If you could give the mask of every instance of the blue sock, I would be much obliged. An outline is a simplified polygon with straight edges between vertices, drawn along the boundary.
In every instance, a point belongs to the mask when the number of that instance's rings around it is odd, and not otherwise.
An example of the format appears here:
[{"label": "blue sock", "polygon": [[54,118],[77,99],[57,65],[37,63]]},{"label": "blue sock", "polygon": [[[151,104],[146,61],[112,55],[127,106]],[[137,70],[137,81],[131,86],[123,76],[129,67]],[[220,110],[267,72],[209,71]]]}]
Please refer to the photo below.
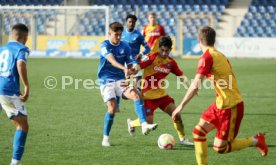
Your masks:
[{"label": "blue sock", "polygon": [[13,154],[12,158],[16,160],[21,160],[21,158],[23,154],[26,140],[27,134],[25,131],[21,130],[16,130],[15,132],[13,146]]},{"label": "blue sock", "polygon": [[134,103],[135,107],[135,111],[140,121],[140,123],[142,123],[146,122],[146,115],[144,107],[143,100],[141,99],[137,100],[135,100]]},{"label": "blue sock", "polygon": [[104,135],[109,136],[110,131],[113,124],[114,115],[112,115],[108,112],[107,111],[104,119]]},{"label": "blue sock", "polygon": [[116,96],[116,107],[119,111],[120,103],[120,97],[118,96]]}]

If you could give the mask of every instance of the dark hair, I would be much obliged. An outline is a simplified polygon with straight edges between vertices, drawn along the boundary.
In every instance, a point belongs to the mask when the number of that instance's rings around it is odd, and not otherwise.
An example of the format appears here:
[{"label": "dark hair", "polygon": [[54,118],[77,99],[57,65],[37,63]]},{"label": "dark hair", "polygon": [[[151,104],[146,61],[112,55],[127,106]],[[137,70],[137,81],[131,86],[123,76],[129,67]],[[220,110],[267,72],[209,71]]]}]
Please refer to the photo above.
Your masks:
[{"label": "dark hair", "polygon": [[171,40],[170,36],[163,36],[162,38],[161,36],[159,43],[159,47],[163,46],[167,47],[171,49],[172,47],[172,38]]},{"label": "dark hair", "polygon": [[123,25],[121,23],[117,22],[114,22],[109,25],[109,29],[115,32],[122,31],[123,31]]},{"label": "dark hair", "polygon": [[28,27],[26,25],[19,23],[17,24],[12,27],[12,31],[17,31],[17,32],[19,35],[24,33],[28,33],[29,31]]},{"label": "dark hair", "polygon": [[216,33],[214,29],[208,26],[203,27],[201,30],[200,28],[199,39],[200,41],[203,45],[208,46],[214,46],[215,43]]},{"label": "dark hair", "polygon": [[137,17],[136,16],[132,14],[128,14],[126,18],[126,21],[130,18],[134,19],[135,23],[137,21]]}]

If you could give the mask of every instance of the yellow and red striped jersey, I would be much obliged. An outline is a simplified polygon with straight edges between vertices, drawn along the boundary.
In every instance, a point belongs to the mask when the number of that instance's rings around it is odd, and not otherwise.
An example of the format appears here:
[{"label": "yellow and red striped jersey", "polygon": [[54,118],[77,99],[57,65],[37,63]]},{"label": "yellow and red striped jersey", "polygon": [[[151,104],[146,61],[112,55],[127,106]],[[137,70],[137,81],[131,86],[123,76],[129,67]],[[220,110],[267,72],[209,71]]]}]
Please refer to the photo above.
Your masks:
[{"label": "yellow and red striped jersey", "polygon": [[241,102],[242,102],[242,98],[239,91],[234,73],[233,73],[231,65],[227,58],[220,52],[215,49],[216,48],[210,47],[206,50],[206,51],[201,57],[198,63],[198,67],[197,74],[202,74],[204,75],[212,81],[214,85],[216,93],[216,106],[220,109],[227,109],[231,108]]},{"label": "yellow and red striped jersey", "polygon": [[146,25],[144,27],[143,32],[143,36],[144,36],[146,41],[151,49],[151,53],[154,53],[158,51],[159,45],[159,41],[161,36],[166,36],[166,34],[163,26],[158,24],[154,26]]},{"label": "yellow and red striped jersey", "polygon": [[170,57],[162,58],[162,57],[158,55],[158,51],[157,53],[151,53],[148,55],[149,59],[145,61],[140,62],[139,64],[142,69],[144,69],[143,79],[142,84],[142,95],[143,99],[149,100],[156,99],[166,96],[167,94],[165,87],[166,87],[166,84],[164,80],[169,73],[173,73],[177,76],[181,76],[184,74],[183,73],[178,66],[175,60]]}]

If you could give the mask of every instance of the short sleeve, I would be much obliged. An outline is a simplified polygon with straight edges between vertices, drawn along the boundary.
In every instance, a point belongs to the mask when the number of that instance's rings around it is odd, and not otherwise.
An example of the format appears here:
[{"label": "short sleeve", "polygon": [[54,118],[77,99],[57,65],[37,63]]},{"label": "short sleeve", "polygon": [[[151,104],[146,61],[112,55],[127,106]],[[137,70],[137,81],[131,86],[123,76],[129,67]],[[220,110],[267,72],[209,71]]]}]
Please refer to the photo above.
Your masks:
[{"label": "short sleeve", "polygon": [[177,76],[182,76],[183,74],[182,70],[180,69],[177,63],[173,60],[172,63],[172,68],[171,72]]},{"label": "short sleeve", "polygon": [[100,47],[100,56],[101,56],[105,58],[109,55],[112,54],[108,48],[108,45],[104,42],[103,42]]},{"label": "short sleeve", "polygon": [[213,63],[213,59],[210,53],[209,54],[209,50],[207,50],[202,56],[199,61],[198,63],[197,74],[204,74],[202,75],[208,76],[210,73]]},{"label": "short sleeve", "polygon": [[160,36],[166,36],[166,33],[164,27],[160,25]]},{"label": "short sleeve", "polygon": [[26,63],[27,63],[27,58],[29,54],[29,50],[23,49],[18,52],[17,61],[22,61]]},{"label": "short sleeve", "polygon": [[152,64],[154,60],[158,54],[158,53],[153,54],[151,55],[152,54],[144,55],[148,57],[147,60],[141,61],[139,64],[142,69],[143,69]]}]

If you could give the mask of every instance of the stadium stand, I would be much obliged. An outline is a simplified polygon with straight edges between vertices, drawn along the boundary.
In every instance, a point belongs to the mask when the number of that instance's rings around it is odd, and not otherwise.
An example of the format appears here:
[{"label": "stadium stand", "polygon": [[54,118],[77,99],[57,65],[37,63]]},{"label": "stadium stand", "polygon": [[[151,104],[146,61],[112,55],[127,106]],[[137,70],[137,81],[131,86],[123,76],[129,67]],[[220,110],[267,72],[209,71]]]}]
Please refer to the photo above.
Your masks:
[{"label": "stadium stand", "polygon": [[[0,19],[0,24],[2,28],[2,22],[3,24],[4,30],[4,34],[8,35],[11,30],[12,25],[16,24],[17,23],[23,23],[27,25],[28,26],[30,26],[31,22],[31,18],[29,13],[33,13],[37,14],[36,17],[36,25],[37,33],[40,34],[45,34],[47,25],[50,21],[55,19],[55,11],[47,10],[28,9],[24,10],[20,9],[22,10],[12,10],[14,11],[6,10],[0,10],[0,15],[3,16],[3,19]],[[18,6],[22,6],[49,5],[53,5],[51,6],[58,5],[62,5],[63,1],[64,0],[0,0],[0,5]]]},{"label": "stadium stand", "polygon": [[[147,16],[149,12],[155,12],[157,15],[159,23],[165,26],[167,34],[174,36],[176,35],[177,28],[176,24],[178,16],[184,14],[193,14],[199,16],[192,19],[185,19],[183,29],[184,35],[192,37],[196,36],[196,34],[199,28],[205,25],[209,25],[209,20],[203,15],[209,14],[214,16],[217,22],[219,18],[230,1],[226,0],[165,0],[91,0],[91,5],[108,5],[110,8],[111,22],[116,20],[122,23],[125,23],[125,18],[128,13],[134,13],[134,11],[138,11],[138,18],[140,18],[137,28],[141,31],[144,25],[147,24]],[[88,31],[88,33],[95,33],[96,28],[91,30],[93,31]],[[101,32],[104,27],[103,25],[99,27]],[[103,19],[98,16],[96,14],[96,18]],[[86,24],[82,25],[85,26]]]},{"label": "stadium stand", "polygon": [[248,9],[248,11],[245,15],[240,25],[237,29],[235,36],[240,37],[276,37],[276,1],[274,0],[253,0],[251,4]]}]

